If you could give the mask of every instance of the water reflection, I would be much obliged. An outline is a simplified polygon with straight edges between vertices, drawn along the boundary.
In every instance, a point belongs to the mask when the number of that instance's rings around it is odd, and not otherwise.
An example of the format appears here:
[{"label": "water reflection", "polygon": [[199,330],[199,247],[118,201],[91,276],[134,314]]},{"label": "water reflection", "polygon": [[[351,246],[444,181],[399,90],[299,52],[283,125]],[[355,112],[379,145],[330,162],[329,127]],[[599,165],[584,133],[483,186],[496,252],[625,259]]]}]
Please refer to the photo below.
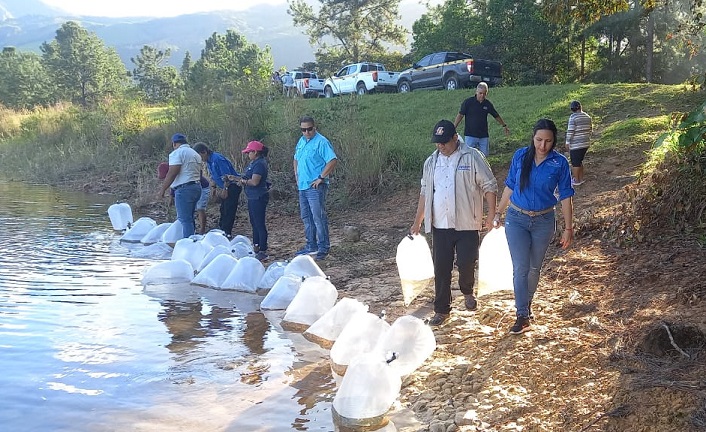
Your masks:
[{"label": "water reflection", "polygon": [[165,430],[198,431],[334,431],[330,407],[336,385],[329,368],[328,352],[299,334],[282,331],[280,312],[264,314],[258,308],[261,297],[182,284],[141,286],[143,271],[156,261],[131,257],[131,249],[142,247],[121,245],[105,213],[113,198],[55,191],[52,187],[0,182],[0,307],[0,387],[3,393],[0,421],[3,430],[52,431],[108,431],[123,430],[152,432]]}]

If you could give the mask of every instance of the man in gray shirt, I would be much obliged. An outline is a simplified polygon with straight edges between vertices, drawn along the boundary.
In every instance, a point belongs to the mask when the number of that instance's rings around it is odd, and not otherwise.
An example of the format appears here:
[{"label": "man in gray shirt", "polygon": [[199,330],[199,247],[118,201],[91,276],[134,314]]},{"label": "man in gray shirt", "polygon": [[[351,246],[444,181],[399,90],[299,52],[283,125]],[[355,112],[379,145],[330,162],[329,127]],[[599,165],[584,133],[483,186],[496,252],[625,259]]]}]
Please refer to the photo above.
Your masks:
[{"label": "man in gray shirt", "polygon": [[579,101],[575,100],[570,103],[571,114],[568,121],[568,125],[566,135],[566,147],[570,154],[570,158],[572,175],[572,185],[576,186],[584,183],[584,174],[583,161],[589,147],[592,130],[592,120],[590,116],[582,110],[582,106]]}]

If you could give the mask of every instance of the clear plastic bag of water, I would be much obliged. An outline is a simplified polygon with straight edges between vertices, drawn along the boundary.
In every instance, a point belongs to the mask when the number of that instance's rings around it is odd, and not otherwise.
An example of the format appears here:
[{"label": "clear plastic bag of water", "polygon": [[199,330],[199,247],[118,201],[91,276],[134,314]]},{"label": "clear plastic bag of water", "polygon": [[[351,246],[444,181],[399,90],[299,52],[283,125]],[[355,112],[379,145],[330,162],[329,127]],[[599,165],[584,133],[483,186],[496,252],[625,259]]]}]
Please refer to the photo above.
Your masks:
[{"label": "clear plastic bag of water", "polygon": [[413,236],[409,235],[403,238],[397,247],[396,257],[396,261],[401,282],[404,306],[409,306],[414,299],[423,291],[428,287],[432,286],[434,279],[434,270],[431,252],[424,236],[422,234]]},{"label": "clear plastic bag of water", "polygon": [[480,245],[479,251],[478,274],[478,297],[502,290],[513,290],[513,268],[509,249],[505,232],[505,227],[501,226],[490,231],[485,235]]}]

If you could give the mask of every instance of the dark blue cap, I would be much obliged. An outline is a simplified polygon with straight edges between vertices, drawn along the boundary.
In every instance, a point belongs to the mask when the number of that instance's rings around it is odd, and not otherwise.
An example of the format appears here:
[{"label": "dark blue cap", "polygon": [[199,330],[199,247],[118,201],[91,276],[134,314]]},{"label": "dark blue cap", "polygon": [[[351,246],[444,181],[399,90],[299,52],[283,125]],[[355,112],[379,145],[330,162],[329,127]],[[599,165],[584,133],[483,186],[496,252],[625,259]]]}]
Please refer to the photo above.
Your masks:
[{"label": "dark blue cap", "polygon": [[172,143],[187,143],[187,141],[186,136],[180,133],[177,133],[172,136]]}]

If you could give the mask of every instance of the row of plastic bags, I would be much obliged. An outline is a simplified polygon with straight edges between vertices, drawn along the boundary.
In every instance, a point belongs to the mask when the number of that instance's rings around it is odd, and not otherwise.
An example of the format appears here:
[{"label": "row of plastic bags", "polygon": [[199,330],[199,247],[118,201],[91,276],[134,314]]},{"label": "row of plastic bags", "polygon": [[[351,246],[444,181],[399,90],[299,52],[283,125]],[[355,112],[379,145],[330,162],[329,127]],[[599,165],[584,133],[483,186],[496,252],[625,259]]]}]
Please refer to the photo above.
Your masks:
[{"label": "row of plastic bags", "polygon": [[[433,332],[422,320],[412,316],[402,316],[391,325],[381,316],[370,313],[368,306],[352,298],[343,298],[338,302],[338,291],[309,255],[297,256],[289,262],[275,261],[266,268],[254,255],[250,240],[243,236],[237,236],[230,242],[221,231],[213,230],[203,236],[180,238],[181,229],[178,225],[178,234],[168,234],[178,222],[158,225],[150,218],[141,218],[133,224],[125,209],[125,205],[120,205],[111,217],[114,230],[126,230],[121,238],[122,242],[143,244],[149,247],[165,247],[172,242],[174,247],[169,260],[154,264],[143,273],[143,285],[170,283],[185,283],[226,290],[236,290],[251,293],[266,294],[259,305],[262,310],[283,310],[282,327],[287,330],[302,332],[305,338],[329,350],[332,371],[339,379],[340,383],[333,401],[333,414],[339,424],[350,427],[383,427],[386,414],[399,395],[403,378],[416,370],[435,350],[436,344]],[[413,264],[411,268],[412,278],[422,276],[429,280],[428,273],[420,272],[421,265]],[[416,251],[423,251],[416,243]]]},{"label": "row of plastic bags", "polygon": [[[302,331],[305,338],[329,349],[332,371],[342,379],[333,401],[334,413],[340,423],[349,427],[381,425],[385,415],[399,395],[403,378],[416,370],[435,351],[436,343],[432,330],[420,319],[409,315],[400,317],[391,325],[381,316],[370,313],[368,307],[357,300],[345,297],[337,302],[338,292],[335,287],[326,277],[312,276],[303,279],[295,295],[286,309],[282,322],[282,328],[292,331]],[[275,292],[276,285],[270,292]]]}]

